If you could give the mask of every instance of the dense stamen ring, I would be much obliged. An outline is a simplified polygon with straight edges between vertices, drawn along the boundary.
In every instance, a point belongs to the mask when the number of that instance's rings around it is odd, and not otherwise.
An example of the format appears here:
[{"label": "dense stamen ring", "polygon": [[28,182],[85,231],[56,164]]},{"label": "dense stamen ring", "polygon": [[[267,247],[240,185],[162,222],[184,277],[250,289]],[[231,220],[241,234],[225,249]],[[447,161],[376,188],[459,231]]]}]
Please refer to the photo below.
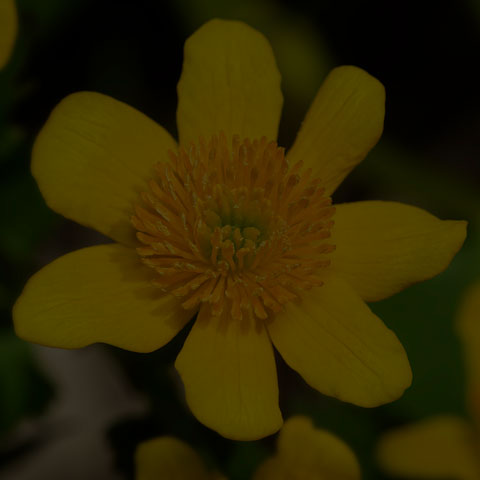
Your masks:
[{"label": "dense stamen ring", "polygon": [[301,162],[288,166],[282,147],[263,138],[254,141],[233,136],[230,149],[225,134],[221,133],[206,141],[202,138],[187,150],[181,146],[176,153],[169,151],[170,162],[156,164],[157,177],[149,182],[149,190],[141,195],[142,202],[136,205],[132,221],[142,246],[136,248],[143,262],[158,272],[154,283],[163,290],[181,298],[184,309],[196,308],[203,303],[208,303],[214,316],[228,310],[232,318],[239,320],[246,313],[265,320],[271,312],[279,312],[285,303],[296,299],[302,290],[322,285],[321,271],[331,263],[328,256],[335,248],[328,240],[333,224],[334,208],[329,197],[325,195],[319,179],[313,178],[309,170],[303,171]]}]

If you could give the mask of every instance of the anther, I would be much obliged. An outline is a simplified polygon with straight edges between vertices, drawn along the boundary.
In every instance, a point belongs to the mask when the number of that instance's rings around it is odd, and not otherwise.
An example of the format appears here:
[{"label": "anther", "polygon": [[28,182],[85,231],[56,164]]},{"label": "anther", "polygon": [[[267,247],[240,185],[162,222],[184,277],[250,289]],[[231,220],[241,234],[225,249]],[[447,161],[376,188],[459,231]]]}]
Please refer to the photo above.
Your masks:
[{"label": "anther", "polygon": [[162,290],[180,297],[184,308],[197,308],[206,302],[210,304],[212,315],[218,315],[227,309],[233,320],[238,321],[246,314],[265,320],[270,312],[280,311],[286,303],[297,300],[299,291],[323,285],[320,273],[331,264],[328,256],[336,247],[327,242],[334,224],[332,219],[335,211],[321,184],[321,179],[313,178],[311,170],[304,171],[302,161],[289,166],[285,158],[284,150],[265,138],[241,141],[238,136],[234,136],[230,147],[223,132],[207,141],[201,138],[186,149],[181,146],[177,152],[168,151],[169,162],[156,165],[157,177],[149,182],[149,191],[141,194],[142,205],[137,205],[131,220],[141,245],[136,249],[143,262],[158,273],[154,283]]}]

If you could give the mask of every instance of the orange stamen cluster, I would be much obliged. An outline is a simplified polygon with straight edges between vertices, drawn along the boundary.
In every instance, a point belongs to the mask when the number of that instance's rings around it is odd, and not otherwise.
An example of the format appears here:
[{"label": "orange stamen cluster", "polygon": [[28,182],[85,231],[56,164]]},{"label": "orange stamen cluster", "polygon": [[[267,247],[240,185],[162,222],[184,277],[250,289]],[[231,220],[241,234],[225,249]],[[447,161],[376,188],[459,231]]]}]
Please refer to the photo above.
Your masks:
[{"label": "orange stamen cluster", "polygon": [[171,162],[156,164],[158,178],[149,182],[150,191],[141,194],[144,206],[137,205],[132,221],[142,246],[137,249],[144,263],[156,270],[158,276],[154,283],[165,291],[182,298],[184,308],[193,309],[204,303],[210,304],[212,314],[217,315],[228,309],[233,319],[241,319],[246,311],[262,319],[268,318],[269,311],[278,312],[285,303],[297,298],[299,291],[323,284],[318,272],[330,263],[326,255],[334,250],[334,246],[326,242],[333,224],[332,217],[335,211],[330,198],[325,195],[319,179],[312,178],[310,170],[303,171],[301,162],[289,167],[282,148],[264,138],[252,141],[233,138],[231,148],[223,133],[206,142],[202,137],[197,145],[192,144],[188,151],[180,147],[178,153],[169,152]]}]

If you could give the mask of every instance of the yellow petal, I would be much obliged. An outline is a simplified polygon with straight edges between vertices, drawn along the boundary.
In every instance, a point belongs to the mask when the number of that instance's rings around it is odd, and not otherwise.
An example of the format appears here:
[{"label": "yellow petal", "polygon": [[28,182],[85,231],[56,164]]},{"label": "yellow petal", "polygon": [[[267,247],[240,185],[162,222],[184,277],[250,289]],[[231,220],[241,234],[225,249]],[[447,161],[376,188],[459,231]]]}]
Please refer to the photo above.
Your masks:
[{"label": "yellow petal", "polygon": [[473,432],[471,428],[463,419],[452,416],[444,415],[393,430],[382,437],[378,447],[377,455],[381,467],[391,475],[418,478],[439,478],[461,480],[478,480],[480,476],[480,465],[478,451],[475,450]]},{"label": "yellow petal", "polygon": [[331,242],[337,246],[331,257],[333,270],[349,282],[365,301],[377,301],[392,295],[414,283],[428,279],[443,271],[463,244],[466,234],[466,221],[442,221],[422,209],[395,202],[368,201],[336,205],[335,221]]},{"label": "yellow petal", "polygon": [[111,244],[82,249],[63,256],[48,265],[31,277],[14,307],[13,315],[16,332],[23,339],[48,346],[66,348],[78,348],[97,342],[103,342],[136,352],[150,352],[166,344],[186,323],[193,313],[185,311],[174,297],[164,295],[149,283],[152,269],[142,265],[135,251],[119,245]]},{"label": "yellow petal", "polygon": [[17,13],[14,0],[0,0],[0,70],[5,66],[9,59],[15,42],[18,26],[18,22]]},{"label": "yellow petal", "polygon": [[360,468],[357,460],[351,449],[340,439],[326,430],[316,429],[308,418],[297,416],[288,420],[280,432],[278,443],[278,453],[272,458],[265,461],[255,473],[253,480],[288,480],[292,479],[319,480],[331,479],[340,480],[361,480]]},{"label": "yellow petal", "polygon": [[271,344],[263,324],[245,315],[243,320],[235,321],[226,314],[212,316],[208,307],[203,306],[193,327],[175,363],[185,385],[187,403],[198,420],[227,438],[238,440],[252,440],[262,438],[275,432],[283,425],[278,403],[278,390],[275,361]]},{"label": "yellow petal", "polygon": [[177,120],[180,144],[187,146],[192,142],[197,142],[200,136],[207,138],[223,130],[230,141],[232,134],[238,134],[242,138],[258,138],[264,136],[271,140],[276,140],[279,120],[283,99],[280,88],[280,77],[271,47],[263,35],[242,22],[215,19],[206,23],[185,42],[183,70],[178,85],[178,101]]},{"label": "yellow petal", "polygon": [[213,480],[214,477],[208,472],[202,459],[192,448],[180,440],[173,437],[164,436],[152,439],[141,443],[137,448],[135,456],[136,471],[135,480]]},{"label": "yellow petal", "polygon": [[468,382],[467,401],[473,416],[477,421],[480,427],[480,282],[477,282],[468,289],[464,297],[456,319],[457,328],[463,343]]},{"label": "yellow petal", "polygon": [[267,325],[273,343],[287,363],[295,370],[313,387],[323,393],[360,406],[371,407],[390,402],[400,397],[411,382],[411,373],[406,353],[394,333],[386,327],[380,319],[374,315],[360,297],[342,279],[328,275],[323,286],[304,293],[298,303],[292,302],[285,305],[285,311],[276,315],[272,322]]},{"label": "yellow petal", "polygon": [[32,172],[48,205],[57,212],[81,224],[95,229],[121,243],[132,244],[135,232],[130,223],[133,203],[139,201],[139,192],[146,190],[145,181],[153,176],[154,163],[166,160],[167,149],[175,149],[175,142],[164,129],[135,109],[123,103],[101,94],[90,92],[80,92],[66,97],[53,111],[37,138],[33,149]]},{"label": "yellow petal", "polygon": [[353,168],[360,163],[381,136],[383,129],[385,94],[382,84],[360,68],[349,66],[344,66],[333,69],[320,88],[307,114],[292,148],[288,153],[287,160],[292,164],[300,160],[304,162],[305,168],[312,168],[315,175],[321,177],[327,193],[331,194]]}]

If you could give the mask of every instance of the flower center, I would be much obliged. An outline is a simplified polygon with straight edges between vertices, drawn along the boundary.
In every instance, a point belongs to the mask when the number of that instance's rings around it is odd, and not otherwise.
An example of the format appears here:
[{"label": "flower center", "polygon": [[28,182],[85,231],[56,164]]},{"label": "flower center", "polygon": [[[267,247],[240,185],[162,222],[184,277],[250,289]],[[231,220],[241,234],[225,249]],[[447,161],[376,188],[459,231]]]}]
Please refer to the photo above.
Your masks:
[{"label": "flower center", "polygon": [[318,273],[331,262],[326,256],[336,248],[327,242],[333,223],[334,208],[329,197],[325,195],[319,179],[312,178],[310,170],[303,171],[301,162],[288,166],[283,149],[265,139],[240,141],[238,137],[233,137],[232,146],[228,145],[225,134],[215,135],[207,142],[202,138],[187,150],[180,146],[178,153],[169,152],[170,162],[156,164],[157,177],[149,182],[149,191],[141,194],[143,206],[137,204],[132,222],[137,231],[137,238],[143,245],[137,249],[144,263],[159,273],[154,283],[163,290],[183,299],[183,307],[187,309],[195,308],[204,303],[210,304],[212,313],[217,316],[227,308],[234,319],[240,319],[247,312],[261,319],[267,318],[270,312],[279,312],[284,304],[298,297],[299,291],[323,285]]}]

